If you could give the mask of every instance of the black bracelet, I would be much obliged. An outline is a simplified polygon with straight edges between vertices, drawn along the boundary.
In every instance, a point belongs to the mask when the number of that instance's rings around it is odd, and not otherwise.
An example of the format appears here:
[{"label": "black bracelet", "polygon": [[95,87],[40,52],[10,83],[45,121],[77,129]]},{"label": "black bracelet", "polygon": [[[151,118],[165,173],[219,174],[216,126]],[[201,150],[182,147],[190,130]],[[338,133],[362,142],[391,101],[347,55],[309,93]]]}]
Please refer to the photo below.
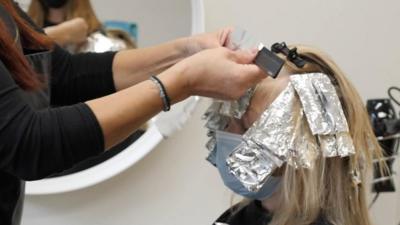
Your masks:
[{"label": "black bracelet", "polygon": [[163,106],[163,111],[165,111],[165,112],[170,110],[170,99],[166,91],[165,87],[161,81],[160,79],[155,76],[151,76],[150,79],[151,80],[156,84],[160,91],[160,96],[163,102],[164,108]]}]

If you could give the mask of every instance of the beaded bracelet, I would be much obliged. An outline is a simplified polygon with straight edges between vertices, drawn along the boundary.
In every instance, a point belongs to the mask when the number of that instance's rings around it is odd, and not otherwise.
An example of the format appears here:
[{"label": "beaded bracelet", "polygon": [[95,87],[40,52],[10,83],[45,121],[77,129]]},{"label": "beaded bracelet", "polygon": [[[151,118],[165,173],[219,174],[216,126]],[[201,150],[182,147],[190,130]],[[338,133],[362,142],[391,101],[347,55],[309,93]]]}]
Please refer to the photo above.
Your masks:
[{"label": "beaded bracelet", "polygon": [[155,76],[151,76],[150,79],[152,81],[156,84],[160,91],[160,96],[163,102],[164,108],[163,106],[163,111],[165,111],[165,112],[170,110],[170,99],[166,91],[165,87],[161,81],[160,79]]}]

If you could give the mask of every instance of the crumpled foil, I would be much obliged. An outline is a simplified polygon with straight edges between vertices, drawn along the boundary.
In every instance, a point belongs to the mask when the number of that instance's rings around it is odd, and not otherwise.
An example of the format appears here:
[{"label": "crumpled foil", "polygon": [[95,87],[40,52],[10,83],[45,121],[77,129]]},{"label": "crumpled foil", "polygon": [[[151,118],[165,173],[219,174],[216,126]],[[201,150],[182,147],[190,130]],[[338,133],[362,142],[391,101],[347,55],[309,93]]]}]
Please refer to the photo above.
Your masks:
[{"label": "crumpled foil", "polygon": [[274,170],[281,161],[278,157],[274,155],[269,151],[262,148],[252,141],[248,140],[248,141],[243,142],[236,148],[234,153],[227,159],[227,163],[230,169],[231,173],[233,173],[247,189],[251,191],[255,191],[259,190]]},{"label": "crumpled foil", "polygon": [[[354,147],[345,116],[334,86],[327,75],[320,73],[305,74],[292,75],[289,84],[284,90],[264,112],[260,117],[246,132],[243,136],[243,142],[235,148],[226,161],[232,174],[250,191],[256,192],[261,188],[273,171],[284,163],[294,167],[311,168],[320,153],[325,157],[348,156],[355,153]],[[234,110],[228,111],[224,109],[224,102],[219,102],[212,105],[206,113],[207,128],[222,129],[226,127],[230,117],[237,115]],[[213,145],[209,144],[208,149],[215,151],[215,140],[211,131],[211,141]],[[217,121],[222,121],[219,125]]]},{"label": "crumpled foil", "polygon": [[207,109],[202,118],[203,120],[207,120],[205,126],[208,130],[208,136],[212,137],[207,145],[207,149],[212,150],[215,145],[209,142],[213,142],[212,139],[215,139],[215,130],[222,130],[226,128],[232,117],[240,119],[246,111],[250,103],[251,98],[254,92],[254,89],[249,89],[244,96],[242,96],[239,100],[235,101],[225,101],[217,100],[213,102],[211,106]]},{"label": "crumpled foil", "polygon": [[245,94],[237,100],[235,101],[222,101],[222,104],[220,109],[220,113],[223,115],[236,118],[241,120],[241,118],[247,110],[247,109],[250,104],[251,99],[254,93],[255,88],[252,88],[247,90]]},{"label": "crumpled foil", "polygon": [[106,35],[99,31],[97,31],[90,35],[87,39],[86,43],[81,46],[77,49],[73,50],[75,52],[93,52],[100,53],[110,51],[119,51],[124,49],[128,49],[126,44],[123,40],[111,37],[106,36]]},{"label": "crumpled foil", "polygon": [[308,121],[313,134],[327,135],[339,132],[348,132],[348,125],[339,99],[336,93],[335,87],[332,85],[331,81],[327,75],[320,73],[312,73],[310,74],[293,75],[289,78],[300,98]]},{"label": "crumpled foil", "polygon": [[297,117],[300,112],[300,103],[297,97],[296,99],[293,87],[289,84],[285,89],[270,106],[264,111],[260,117],[246,132],[243,136],[245,140],[251,140],[263,148],[268,149],[278,156],[280,157],[284,157],[288,154],[289,146],[292,146]]}]

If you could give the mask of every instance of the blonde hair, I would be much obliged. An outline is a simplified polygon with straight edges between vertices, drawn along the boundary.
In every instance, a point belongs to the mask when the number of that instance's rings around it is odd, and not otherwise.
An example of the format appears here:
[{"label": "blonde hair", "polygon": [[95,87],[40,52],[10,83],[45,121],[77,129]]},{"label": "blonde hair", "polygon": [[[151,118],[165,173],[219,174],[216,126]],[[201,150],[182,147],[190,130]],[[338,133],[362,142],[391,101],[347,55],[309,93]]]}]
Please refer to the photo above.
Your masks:
[{"label": "blonde hair", "polygon": [[[79,17],[83,18],[87,22],[88,26],[88,34],[90,34],[101,29],[102,25],[98,19],[91,5],[90,0],[68,0],[66,7],[66,20],[68,20]],[[43,27],[45,19],[47,15],[47,11],[46,7],[42,4],[40,0],[32,0],[28,10],[28,14],[38,26]]]},{"label": "blonde hair", "polygon": [[[350,133],[354,142],[356,153],[349,157],[342,158],[338,157],[330,158],[319,157],[316,161],[313,169],[300,168],[296,169],[290,166],[285,166],[282,175],[281,189],[277,192],[279,203],[275,211],[270,225],[309,225],[316,221],[320,216],[334,225],[371,225],[366,198],[367,191],[370,187],[367,178],[368,173],[372,168],[372,160],[382,158],[382,151],[375,137],[365,108],[362,100],[355,88],[347,78],[343,72],[328,55],[315,48],[297,45],[298,53],[314,64],[309,63],[303,68],[299,69],[290,62],[285,62],[297,73],[322,72],[329,74],[330,78],[336,81],[338,93],[349,125]],[[361,180],[359,184],[354,183],[353,171],[359,171]],[[383,162],[379,165],[384,168]]]}]

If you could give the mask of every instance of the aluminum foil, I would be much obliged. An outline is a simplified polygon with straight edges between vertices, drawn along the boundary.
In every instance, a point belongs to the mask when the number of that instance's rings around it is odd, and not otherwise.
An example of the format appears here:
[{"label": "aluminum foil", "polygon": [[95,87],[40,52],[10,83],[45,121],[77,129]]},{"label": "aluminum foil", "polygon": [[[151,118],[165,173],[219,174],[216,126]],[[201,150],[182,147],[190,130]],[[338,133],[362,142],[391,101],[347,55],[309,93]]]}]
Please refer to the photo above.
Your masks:
[{"label": "aluminum foil", "polygon": [[349,134],[350,133],[343,132],[342,133],[338,133],[333,135],[322,135],[318,136],[319,141],[321,150],[324,157],[332,157],[339,156],[344,157],[355,153],[355,151],[352,139]]},{"label": "aluminum foil", "polygon": [[245,94],[237,100],[235,101],[222,101],[222,104],[220,109],[220,113],[223,115],[236,118],[241,120],[241,118],[247,110],[247,109],[250,104],[251,99],[254,93],[255,88],[252,88],[247,90]]},{"label": "aluminum foil", "polygon": [[250,140],[256,143],[264,149],[268,149],[279,157],[285,157],[288,155],[289,147],[293,145],[294,133],[296,125],[298,121],[297,117],[300,112],[300,101],[295,96],[294,88],[289,84],[284,90],[270,106],[269,108],[265,110],[261,116],[246,132],[243,136],[245,140]]},{"label": "aluminum foil", "polygon": [[297,123],[297,127],[294,134],[294,145],[290,149],[287,161],[288,164],[296,168],[300,167],[307,168],[313,168],[315,160],[316,160],[320,153],[319,147],[317,143],[316,139],[311,132],[303,111],[301,111],[301,117],[299,117],[299,122]]},{"label": "aluminum foil", "polygon": [[280,165],[282,161],[271,152],[262,148],[255,143],[250,141],[245,141],[240,144],[235,150],[233,154],[227,159],[227,163],[230,169],[231,173],[233,173],[248,190],[253,191],[258,191],[266,181],[272,173],[278,166],[277,161]]},{"label": "aluminum foil", "polygon": [[310,74],[291,75],[290,80],[300,98],[309,125],[313,135],[318,135],[322,152],[325,157],[343,156],[347,156],[355,152],[353,143],[349,133],[348,123],[344,114],[343,109],[335,88],[328,76],[322,73],[308,73]]},{"label": "aluminum foil", "polygon": [[212,133],[216,131],[217,130],[221,130],[225,129],[228,124],[231,118],[227,116],[220,113],[223,103],[221,102],[213,102],[211,106],[207,109],[206,113],[203,115],[203,119],[207,121],[205,126],[209,131],[209,136],[214,134]]},{"label": "aluminum foil", "polygon": [[98,31],[99,32],[95,32],[88,37],[86,43],[76,49],[69,49],[73,52],[93,52],[100,53],[110,51],[119,51],[125,49],[127,49],[127,46],[125,42],[121,39],[113,38],[114,37],[109,37]]},{"label": "aluminum foil", "polygon": [[[275,169],[285,163],[296,168],[312,168],[320,153],[325,157],[348,156],[355,152],[345,116],[334,86],[327,75],[319,73],[306,74],[292,75],[289,84],[284,90],[264,112],[260,117],[246,132],[243,136],[243,141],[231,154],[226,161],[232,173],[249,191],[258,191]],[[205,115],[205,119],[209,119],[206,126],[213,129],[224,129],[229,121],[229,117],[235,117],[233,111],[227,111],[224,107],[224,102],[213,103]],[[211,140],[208,145],[214,152],[215,142],[212,146],[213,134],[211,130]]]},{"label": "aluminum foil", "polygon": [[348,132],[348,125],[342,109],[340,101],[336,93],[335,88],[327,75],[320,73],[311,73],[309,74],[293,75],[289,78],[300,98],[308,121],[313,134],[327,135],[339,132]]}]

